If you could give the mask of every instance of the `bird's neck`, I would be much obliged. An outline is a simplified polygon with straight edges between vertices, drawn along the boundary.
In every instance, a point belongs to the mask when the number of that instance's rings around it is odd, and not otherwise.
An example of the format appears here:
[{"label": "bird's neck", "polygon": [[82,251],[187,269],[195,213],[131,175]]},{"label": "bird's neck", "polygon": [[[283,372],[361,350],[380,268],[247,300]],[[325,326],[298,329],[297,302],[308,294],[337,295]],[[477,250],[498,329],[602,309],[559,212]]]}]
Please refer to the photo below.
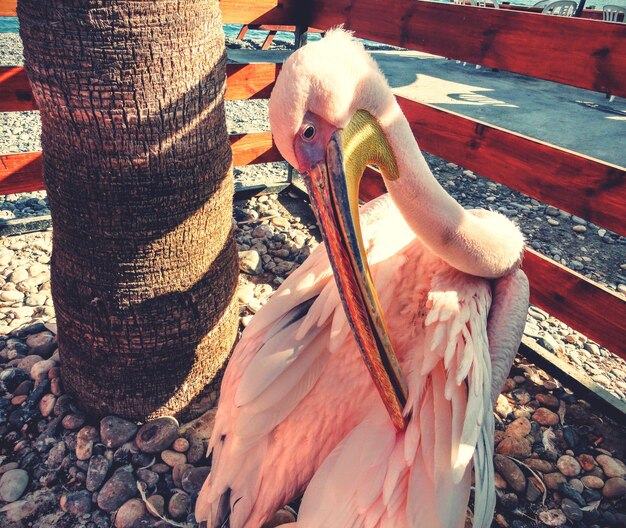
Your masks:
[{"label": "bird's neck", "polygon": [[471,212],[466,210],[442,188],[431,172],[419,148],[408,123],[395,99],[392,105],[379,120],[385,132],[397,163],[399,178],[385,182],[394,202],[414,232],[429,249],[453,267],[469,274],[490,278],[502,276],[518,266],[523,252],[523,238],[520,232],[508,219],[497,213],[481,210]]}]

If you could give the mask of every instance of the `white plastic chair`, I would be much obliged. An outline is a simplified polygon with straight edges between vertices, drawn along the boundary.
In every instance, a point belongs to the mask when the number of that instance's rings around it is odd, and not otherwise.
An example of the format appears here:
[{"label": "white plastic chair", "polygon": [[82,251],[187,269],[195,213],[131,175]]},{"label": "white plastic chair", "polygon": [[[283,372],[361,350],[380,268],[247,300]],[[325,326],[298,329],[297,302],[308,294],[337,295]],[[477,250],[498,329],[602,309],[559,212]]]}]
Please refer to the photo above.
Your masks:
[{"label": "white plastic chair", "polygon": [[605,21],[618,22],[618,18],[621,13],[622,17],[621,23],[626,23],[626,8],[621,6],[613,5],[603,5],[603,20]]},{"label": "white plastic chair", "polygon": [[571,17],[575,12],[578,4],[573,0],[559,0],[550,3],[543,8],[542,13],[545,14]]},{"label": "white plastic chair", "polygon": [[542,8],[549,4],[550,2],[550,0],[541,0],[537,2],[531,7],[537,8],[542,7]]}]

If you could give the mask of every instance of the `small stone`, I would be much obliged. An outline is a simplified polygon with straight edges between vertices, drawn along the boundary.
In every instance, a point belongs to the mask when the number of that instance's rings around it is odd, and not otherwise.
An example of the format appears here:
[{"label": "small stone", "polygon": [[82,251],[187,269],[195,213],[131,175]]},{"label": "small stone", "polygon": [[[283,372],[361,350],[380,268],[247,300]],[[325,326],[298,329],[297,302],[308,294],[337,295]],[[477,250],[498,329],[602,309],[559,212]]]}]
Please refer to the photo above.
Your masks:
[{"label": "small stone", "polygon": [[504,419],[513,411],[511,405],[506,397],[502,394],[500,394],[497,400],[495,410],[498,415],[499,416]]},{"label": "small stone", "polygon": [[539,424],[545,426],[551,426],[555,425],[559,423],[559,416],[553,412],[545,408],[538,408],[532,416],[532,419]]},{"label": "small stone", "polygon": [[564,498],[561,503],[561,507],[565,515],[570,521],[574,522],[578,522],[582,521],[583,517],[583,513],[579,506],[572,500],[567,498]]},{"label": "small stone", "polygon": [[496,471],[495,473],[494,471],[494,483],[496,488],[501,490],[505,490],[506,489],[508,485],[505,479]]},{"label": "small stone", "polygon": [[140,499],[130,499],[123,504],[119,509],[115,517],[115,528],[131,528],[146,514],[146,508],[143,501]]},{"label": "small stone", "polygon": [[602,489],[604,486],[604,481],[600,478],[596,476],[591,475],[587,475],[580,478],[583,485],[587,488],[592,489]]},{"label": "small stone", "polygon": [[240,251],[238,254],[239,258],[239,266],[241,271],[245,273],[253,275],[257,275],[262,272],[262,268],[261,261],[259,253],[255,250],[248,250],[244,251]]},{"label": "small stone", "polygon": [[523,492],[526,487],[526,479],[523,473],[515,462],[506,456],[498,455],[494,455],[494,465],[496,469],[502,476],[513,490],[519,493]]},{"label": "small stone", "polygon": [[151,466],[151,470],[156,473],[160,475],[163,475],[169,473],[172,469],[171,467],[166,464],[162,463],[156,463]]},{"label": "small stone", "polygon": [[16,290],[0,290],[0,300],[8,302],[22,302],[24,298],[24,293]]},{"label": "small stone", "polygon": [[562,510],[556,509],[552,509],[550,510],[543,511],[538,514],[539,520],[549,527],[556,527],[563,526],[568,521],[565,515]]},{"label": "small stone", "polygon": [[29,373],[34,365],[44,359],[38,355],[29,355],[20,360],[17,366],[21,369],[27,373]]},{"label": "small stone", "polygon": [[179,520],[185,518],[189,509],[190,505],[190,499],[188,494],[184,492],[176,492],[171,498],[168,505],[168,511],[174,520]]},{"label": "small stone", "polygon": [[511,511],[518,507],[518,496],[514,493],[504,493],[500,498],[500,504],[504,510]]},{"label": "small stone", "polygon": [[67,447],[65,442],[61,441],[55,444],[50,450],[46,459],[46,464],[50,469],[55,470],[61,467],[61,465],[65,457],[67,451]]},{"label": "small stone", "polygon": [[561,473],[567,477],[575,477],[579,475],[581,471],[581,467],[577,460],[573,457],[569,455],[563,455],[558,459],[556,464],[558,469]]},{"label": "small stone", "polygon": [[30,373],[30,377],[37,383],[42,381],[47,378],[49,370],[57,365],[56,361],[52,359],[47,360],[39,361],[32,366]]},{"label": "small stone", "polygon": [[594,467],[596,467],[596,463],[594,459],[591,455],[585,454],[581,454],[578,456],[578,460],[584,471],[588,472],[593,470]]},{"label": "small stone", "polygon": [[580,480],[576,478],[572,478],[569,482],[570,486],[576,490],[577,492],[582,494],[584,490],[584,486],[581,480]]},{"label": "small stone", "polygon": [[524,437],[531,433],[531,426],[530,421],[526,418],[522,417],[518,418],[509,424],[506,429],[506,435],[509,436],[520,437]]},{"label": "small stone", "polygon": [[522,388],[511,391],[511,396],[521,405],[526,405],[531,401],[531,397],[527,390]]},{"label": "small stone", "polygon": [[147,510],[151,515],[158,518],[164,515],[165,506],[165,502],[164,498],[160,495],[153,495],[148,498]]},{"label": "small stone", "polygon": [[288,523],[295,523],[296,519],[292,512],[285,509],[279,509],[270,519],[270,520],[263,524],[261,528],[275,528]]},{"label": "small stone", "polygon": [[601,467],[607,477],[617,477],[622,478],[626,477],[626,465],[620,460],[607,455],[601,454],[596,457],[596,460]]},{"label": "small stone", "polygon": [[519,438],[510,436],[503,439],[497,446],[496,451],[498,454],[512,456],[516,458],[526,458],[531,454],[532,446],[531,442],[525,438]]},{"label": "small stone", "polygon": [[199,492],[203,485],[207,477],[210,472],[210,468],[204,467],[192,468],[183,473],[182,484],[183,489],[191,495]]},{"label": "small stone", "polygon": [[0,499],[6,502],[13,502],[17,500],[21,497],[29,483],[29,477],[27,472],[22,469],[13,469],[4,473],[0,478]]},{"label": "small stone", "polygon": [[110,462],[104,455],[94,455],[89,462],[86,479],[86,489],[92,492],[97,491],[101,487],[105,480],[110,467]]},{"label": "small stone", "polygon": [[543,406],[548,408],[552,410],[558,410],[560,405],[559,399],[555,396],[551,394],[544,394],[540,393],[536,395],[536,400]]},{"label": "small stone", "polygon": [[582,233],[586,232],[587,229],[586,226],[582,225],[576,225],[572,227],[572,230],[578,233]]},{"label": "small stone", "polygon": [[133,438],[137,430],[137,425],[131,422],[116,416],[107,416],[100,421],[100,437],[103,444],[109,448],[117,448]]},{"label": "small stone", "polygon": [[80,428],[84,425],[85,421],[85,416],[82,414],[69,414],[64,417],[62,421],[62,425],[65,429],[70,430],[76,430]]},{"label": "small stone", "polygon": [[187,452],[186,451],[187,461],[191,464],[198,464],[206,455],[207,449],[201,437],[195,433],[191,432],[187,436],[190,446]]},{"label": "small stone", "polygon": [[530,502],[536,502],[539,498],[543,496],[543,492],[544,488],[534,476],[529,476],[526,491],[526,499]]},{"label": "small stone", "polygon": [[164,450],[161,454],[161,459],[167,464],[171,467],[174,467],[178,465],[184,464],[187,462],[185,454],[170,450]]},{"label": "small stone", "polygon": [[544,482],[549,489],[554,490],[558,490],[560,484],[567,482],[567,479],[560,473],[555,472],[553,473],[549,473],[544,475]]},{"label": "small stone", "polygon": [[147,423],[140,428],[136,435],[135,442],[138,448],[147,453],[157,453],[169,448],[177,437],[179,424],[173,417],[162,417]]},{"label": "small stone", "polygon": [[77,433],[76,440],[76,455],[79,460],[88,460],[92,455],[94,442],[98,439],[98,433],[94,426],[85,426]]},{"label": "small stone", "polygon": [[524,462],[525,464],[535,471],[543,473],[550,473],[555,471],[555,466],[548,461],[542,459],[536,458],[527,458]]},{"label": "small stone", "polygon": [[193,466],[189,464],[184,463],[174,466],[172,472],[172,479],[175,486],[179,488],[182,487],[182,482],[183,474],[189,469],[193,467]]},{"label": "small stone", "polygon": [[560,224],[560,222],[554,218],[550,217],[551,218],[547,218],[547,223],[550,225],[555,226],[559,226]]},{"label": "small stone", "polygon": [[577,503],[580,506],[585,506],[586,502],[582,494],[577,491],[569,482],[565,482],[559,484],[558,490],[561,495],[570,499]]},{"label": "small stone", "polygon": [[99,508],[107,512],[111,512],[119,508],[125,502],[136,495],[137,490],[134,478],[130,467],[122,467],[116,471],[112,477],[106,482],[98,494],[97,501]]},{"label": "small stone", "polygon": [[62,510],[76,516],[81,516],[91,512],[93,505],[91,495],[88,491],[83,490],[62,495],[60,501],[60,505]]},{"label": "small stone", "polygon": [[139,468],[136,473],[138,478],[146,484],[149,489],[154,489],[159,481],[159,475],[149,469],[145,468]]},{"label": "small stone", "polygon": [[56,397],[52,394],[48,393],[43,396],[39,403],[39,409],[43,417],[49,417],[53,412],[56,401]]},{"label": "small stone", "polygon": [[26,340],[26,343],[31,349],[40,346],[45,345],[54,341],[55,341],[55,337],[50,331],[45,331],[29,335]]},{"label": "small stone", "polygon": [[602,490],[603,496],[607,498],[618,498],[626,495],[626,480],[622,478],[616,477],[612,477],[607,480]]},{"label": "small stone", "polygon": [[186,438],[180,437],[175,440],[172,446],[172,448],[176,451],[180,453],[185,453],[189,448],[189,442]]}]

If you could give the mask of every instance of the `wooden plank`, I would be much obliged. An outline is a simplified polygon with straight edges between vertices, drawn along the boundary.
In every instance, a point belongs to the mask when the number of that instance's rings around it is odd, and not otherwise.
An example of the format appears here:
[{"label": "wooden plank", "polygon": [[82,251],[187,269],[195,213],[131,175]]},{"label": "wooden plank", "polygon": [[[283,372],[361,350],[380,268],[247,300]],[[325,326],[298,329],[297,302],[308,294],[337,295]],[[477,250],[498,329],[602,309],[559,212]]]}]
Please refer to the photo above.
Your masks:
[{"label": "wooden plank", "polygon": [[253,64],[227,64],[227,84],[226,88],[225,99],[230,100],[235,100],[263,98],[269,98],[277,76],[280,70],[281,65],[272,63],[257,63]]},{"label": "wooden plank", "polygon": [[222,22],[225,24],[257,24],[286,25],[295,25],[294,13],[291,0],[220,0],[220,6],[222,14]]},{"label": "wooden plank", "polygon": [[555,206],[626,236],[626,169],[519,134],[469,118],[448,110],[398,97],[398,101],[409,122],[421,148],[432,154],[453,162],[537,199]]},{"label": "wooden plank", "polygon": [[[41,151],[28,153],[0,155],[0,195],[22,192],[30,192],[44,189],[42,161]],[[230,140],[233,153],[233,165],[238,166],[279,161],[283,159],[275,146],[270,132],[231,135]]]},{"label": "wooden plank", "polygon": [[42,164],[40,151],[31,153],[0,155],[0,195],[22,192],[30,192],[44,189]]},{"label": "wooden plank", "polygon": [[[272,89],[280,68],[280,64],[268,63],[257,63],[248,65],[236,64],[227,64],[227,71],[228,78],[225,96],[225,100],[237,100],[259,98],[269,98]],[[0,112],[31,110],[37,110],[37,106],[34,100],[30,84],[22,67],[0,67]]]},{"label": "wooden plank", "polygon": [[626,360],[625,338],[626,334],[626,303],[624,299],[602,286],[528,248],[526,251],[522,267],[528,276],[531,287],[531,302]]},{"label": "wooden plank", "polygon": [[[626,301],[606,288],[561,265],[550,260],[527,247],[522,267],[529,278],[531,289],[531,302],[583,334],[604,346],[616,354],[626,359],[626,348],[623,343],[626,332]],[[381,194],[380,177],[373,169],[364,174],[360,190],[360,198],[367,201]]]},{"label": "wooden plank", "polygon": [[233,152],[233,165],[237,166],[282,161],[283,159],[274,143],[270,132],[256,133],[235,135],[231,135],[230,139]]},{"label": "wooden plank", "polygon": [[26,75],[22,67],[0,67],[0,112],[32,110],[38,110],[34,100],[30,84]]},{"label": "wooden plank", "polygon": [[[224,24],[248,24],[246,23],[285,25],[294,25],[295,21],[292,14],[291,3],[289,0],[220,0],[220,5],[222,13],[222,19]],[[0,0],[0,16],[16,16],[16,10],[17,0]]]},{"label": "wooden plank", "polygon": [[274,38],[277,32],[273,30],[268,32],[268,34],[261,47],[262,50],[267,50],[269,49]]},{"label": "wooden plank", "polygon": [[470,6],[412,0],[312,0],[313,9],[309,25],[327,29],[342,23],[360,37],[505,70],[619,96],[626,96],[626,25],[569,17],[549,16],[503,9],[489,9]]},{"label": "wooden plank", "polygon": [[0,0],[0,16],[7,16],[12,17],[16,16],[17,0]]}]

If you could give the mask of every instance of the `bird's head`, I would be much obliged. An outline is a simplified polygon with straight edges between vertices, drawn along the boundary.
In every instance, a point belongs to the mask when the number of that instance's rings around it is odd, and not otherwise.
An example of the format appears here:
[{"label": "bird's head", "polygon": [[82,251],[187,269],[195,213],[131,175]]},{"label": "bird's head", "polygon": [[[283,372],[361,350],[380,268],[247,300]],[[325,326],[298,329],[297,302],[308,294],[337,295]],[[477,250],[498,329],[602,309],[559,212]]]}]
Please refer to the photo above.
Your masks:
[{"label": "bird's head", "polygon": [[397,109],[394,97],[381,71],[360,42],[341,29],[333,29],[321,40],[307,45],[293,53],[284,64],[270,99],[270,123],[276,145],[285,159],[304,175],[312,205],[317,215],[346,313],[371,375],[395,424],[400,428],[404,427],[403,407],[406,400],[406,388],[393,352],[368,266],[360,229],[358,209],[358,190],[362,174],[368,164],[376,164],[387,179],[398,178],[397,163],[385,132],[395,116]]}]

